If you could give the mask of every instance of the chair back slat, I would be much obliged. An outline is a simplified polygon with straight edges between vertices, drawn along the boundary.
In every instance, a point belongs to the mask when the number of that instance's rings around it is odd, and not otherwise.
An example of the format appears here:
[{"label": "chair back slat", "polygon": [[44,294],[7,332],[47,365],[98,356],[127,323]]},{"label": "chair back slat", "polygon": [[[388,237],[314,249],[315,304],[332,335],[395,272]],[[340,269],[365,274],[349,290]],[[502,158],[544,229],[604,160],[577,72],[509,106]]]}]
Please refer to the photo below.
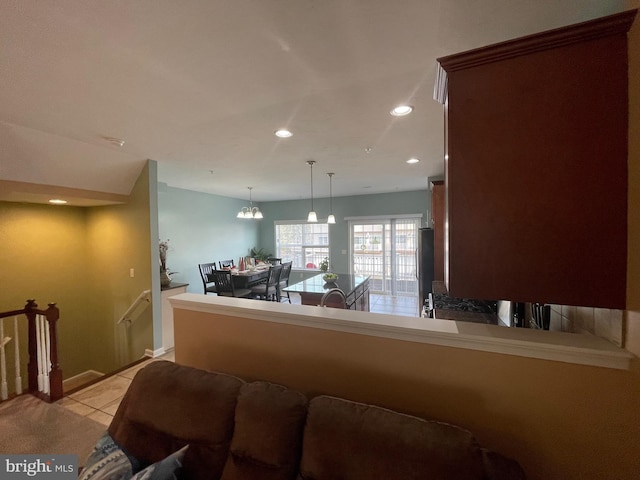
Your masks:
[{"label": "chair back slat", "polygon": [[268,287],[270,287],[277,286],[280,280],[281,270],[282,272],[283,266],[284,265],[274,265],[269,268],[269,274],[267,282]]},{"label": "chair back slat", "polygon": [[223,260],[218,262],[220,270],[224,269],[225,268],[234,268],[235,266],[233,258],[228,260]]},{"label": "chair back slat", "polygon": [[204,294],[215,292],[215,288],[213,288],[214,280],[212,274],[213,271],[217,269],[217,264],[214,262],[209,263],[199,264],[199,269],[201,278],[203,285]]},{"label": "chair back slat", "polygon": [[234,285],[232,279],[230,270],[213,270],[212,274],[216,287],[217,294],[229,293],[234,294]]}]

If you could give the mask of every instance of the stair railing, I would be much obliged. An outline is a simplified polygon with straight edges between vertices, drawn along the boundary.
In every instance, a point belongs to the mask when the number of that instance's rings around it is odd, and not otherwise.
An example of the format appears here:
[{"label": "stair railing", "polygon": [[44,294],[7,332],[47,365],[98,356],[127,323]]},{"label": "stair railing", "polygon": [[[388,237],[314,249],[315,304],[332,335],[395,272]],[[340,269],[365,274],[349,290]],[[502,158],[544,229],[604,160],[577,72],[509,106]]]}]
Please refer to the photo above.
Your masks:
[{"label": "stair railing", "polygon": [[[63,397],[62,378],[62,371],[59,366],[57,340],[57,322],[59,318],[59,310],[54,303],[49,303],[46,310],[38,309],[35,300],[28,300],[24,309],[5,312],[0,313],[0,400],[9,399],[6,366],[6,346],[13,342],[15,370],[15,394],[22,394],[21,359],[19,336],[19,316],[25,315],[28,322],[28,354],[29,358],[27,366],[28,378],[28,388],[30,393],[46,401],[53,402]],[[13,337],[5,337],[5,321],[8,318],[13,320]]]}]

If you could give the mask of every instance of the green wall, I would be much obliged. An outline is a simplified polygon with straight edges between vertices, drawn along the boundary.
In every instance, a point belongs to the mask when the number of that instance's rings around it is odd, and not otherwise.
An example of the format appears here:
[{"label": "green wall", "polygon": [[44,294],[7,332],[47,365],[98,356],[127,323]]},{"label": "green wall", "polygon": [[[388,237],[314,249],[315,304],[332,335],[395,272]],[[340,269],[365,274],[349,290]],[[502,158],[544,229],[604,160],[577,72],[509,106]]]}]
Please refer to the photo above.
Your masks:
[{"label": "green wall", "polygon": [[[47,302],[57,302],[61,315],[57,330],[61,365],[65,379],[91,369],[103,372],[109,372],[144,355],[146,349],[152,347],[152,316],[149,308],[129,330],[116,326],[116,322],[141,291],[151,288],[150,216],[149,201],[150,183],[149,168],[147,164],[132,190],[130,202],[125,205],[85,208],[24,203],[0,202],[0,260],[3,276],[0,292],[0,310],[5,311],[23,308],[27,298],[35,298],[41,308],[46,308]],[[129,268],[135,268],[135,277],[130,279]],[[26,342],[26,334],[22,333],[21,340]],[[23,369],[23,379],[26,383],[26,375]],[[26,365],[26,356],[21,361]]]},{"label": "green wall", "polygon": [[248,255],[250,250],[258,244],[258,221],[238,219],[236,215],[242,207],[247,205],[248,201],[170,187],[165,184],[158,184],[158,211],[159,237],[163,240],[169,239],[170,248],[167,255],[167,268],[177,273],[172,276],[173,281],[181,283],[190,283],[186,290],[193,293],[203,293],[203,287],[197,264],[233,258],[237,264],[239,257]]},{"label": "green wall", "polygon": [[[237,260],[241,255],[248,255],[251,248],[260,247],[275,254],[274,225],[275,220],[305,220],[310,206],[308,198],[303,200],[254,203],[262,210],[265,218],[259,221],[237,219],[236,215],[239,209],[248,203],[244,200],[225,197],[171,187],[164,184],[158,184],[158,205],[159,237],[170,241],[167,264],[170,270],[177,272],[172,278],[175,282],[189,283],[188,292],[202,293],[202,285],[197,266],[199,264],[230,258]],[[331,264],[336,271],[348,271],[348,255],[341,252],[348,251],[348,226],[344,217],[410,214],[422,214],[425,223],[430,205],[430,192],[426,189],[419,191],[332,198],[333,212],[337,219],[337,224],[330,226]],[[315,199],[314,205],[320,219],[326,219],[329,212],[329,199]]]},{"label": "green wall", "polygon": [[[427,213],[430,209],[430,191],[426,190],[382,194],[340,197],[336,197],[332,199],[333,212],[336,218],[336,224],[329,226],[330,244],[330,263],[334,271],[349,271],[348,259],[349,245],[348,222],[343,219],[347,217],[417,214],[422,214],[422,225],[426,227]],[[310,199],[290,201],[266,202],[258,204],[264,215],[264,219],[260,221],[260,246],[271,252],[275,253],[275,244],[274,221],[279,220],[295,220],[306,221],[307,215],[310,208]],[[320,221],[325,221],[329,213],[329,198],[314,199],[314,207]]]}]

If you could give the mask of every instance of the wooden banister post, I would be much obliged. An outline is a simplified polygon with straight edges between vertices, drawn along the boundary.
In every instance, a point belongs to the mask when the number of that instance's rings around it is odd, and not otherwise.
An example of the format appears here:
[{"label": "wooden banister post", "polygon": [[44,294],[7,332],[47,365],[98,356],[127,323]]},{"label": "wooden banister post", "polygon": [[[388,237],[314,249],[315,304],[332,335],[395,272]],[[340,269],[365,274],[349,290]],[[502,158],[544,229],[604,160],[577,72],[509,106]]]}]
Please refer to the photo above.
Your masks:
[{"label": "wooden banister post", "polygon": [[37,345],[36,314],[37,305],[34,299],[27,300],[25,308],[25,314],[28,320],[28,350],[29,360],[27,368],[28,374],[28,389],[30,393],[38,392],[38,382],[37,380],[38,372]]},{"label": "wooden banister post", "polygon": [[57,336],[57,322],[59,319],[59,309],[57,308],[55,303],[49,303],[48,308],[45,312],[49,328],[50,346],[50,355],[51,369],[49,374],[50,388],[50,401],[53,402],[58,400],[63,397],[62,372],[59,366]]}]

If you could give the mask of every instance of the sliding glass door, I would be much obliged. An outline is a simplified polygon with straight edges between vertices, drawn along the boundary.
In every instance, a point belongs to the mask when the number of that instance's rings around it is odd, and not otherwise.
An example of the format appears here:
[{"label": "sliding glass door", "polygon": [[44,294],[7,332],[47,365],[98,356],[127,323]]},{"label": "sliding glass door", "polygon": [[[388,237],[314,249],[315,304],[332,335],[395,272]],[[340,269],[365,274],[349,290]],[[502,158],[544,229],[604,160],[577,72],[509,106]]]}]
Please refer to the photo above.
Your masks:
[{"label": "sliding glass door", "polygon": [[350,219],[350,261],[352,274],[370,275],[370,287],[372,292],[394,295],[417,295],[418,291],[416,268],[417,235],[420,222],[420,217],[387,217],[371,219]]}]

